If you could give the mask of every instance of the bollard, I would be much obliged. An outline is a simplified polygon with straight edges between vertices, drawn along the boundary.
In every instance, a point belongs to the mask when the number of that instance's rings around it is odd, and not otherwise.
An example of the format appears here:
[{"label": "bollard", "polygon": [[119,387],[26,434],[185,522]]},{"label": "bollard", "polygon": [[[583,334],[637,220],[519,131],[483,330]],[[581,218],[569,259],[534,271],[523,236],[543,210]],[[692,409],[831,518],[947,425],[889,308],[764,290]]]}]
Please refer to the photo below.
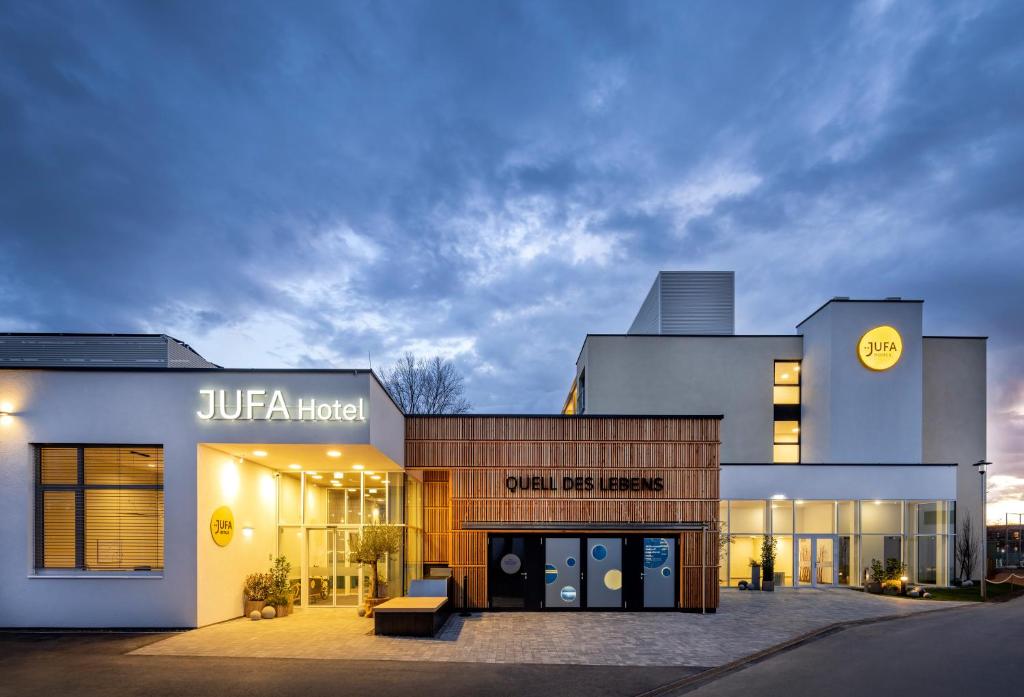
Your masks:
[{"label": "bollard", "polygon": [[464,575],[463,577],[462,602],[463,608],[459,615],[462,617],[470,617],[471,614],[468,608],[468,577]]}]

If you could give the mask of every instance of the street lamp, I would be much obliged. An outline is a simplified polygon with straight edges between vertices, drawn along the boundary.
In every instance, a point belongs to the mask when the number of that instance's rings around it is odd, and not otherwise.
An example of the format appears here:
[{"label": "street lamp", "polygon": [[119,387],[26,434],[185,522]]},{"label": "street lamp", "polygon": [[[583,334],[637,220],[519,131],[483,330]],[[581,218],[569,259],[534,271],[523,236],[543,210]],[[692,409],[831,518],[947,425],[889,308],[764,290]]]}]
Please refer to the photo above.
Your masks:
[{"label": "street lamp", "polygon": [[986,475],[988,467],[992,463],[985,460],[979,460],[973,464],[978,470],[980,476],[981,486],[982,514],[982,561],[981,588],[981,597],[983,601],[987,598],[986,588],[987,568],[987,506]]}]

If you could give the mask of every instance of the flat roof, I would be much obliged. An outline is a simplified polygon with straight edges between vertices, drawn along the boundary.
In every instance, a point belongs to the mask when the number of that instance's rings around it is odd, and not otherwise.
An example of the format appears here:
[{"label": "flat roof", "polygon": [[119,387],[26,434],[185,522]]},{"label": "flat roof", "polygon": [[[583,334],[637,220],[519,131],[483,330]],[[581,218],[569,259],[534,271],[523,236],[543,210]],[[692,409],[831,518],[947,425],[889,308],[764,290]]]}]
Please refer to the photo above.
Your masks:
[{"label": "flat roof", "polygon": [[530,419],[545,418],[568,419],[624,419],[628,418],[641,419],[711,419],[720,420],[724,419],[724,415],[720,414],[600,414],[522,413],[472,413],[470,414],[405,414],[410,418],[517,418]]},{"label": "flat roof", "polygon": [[815,310],[803,320],[796,325],[798,328],[831,303],[923,303],[924,299],[906,299],[893,297],[889,298],[875,299],[856,299],[840,296],[829,299]]}]

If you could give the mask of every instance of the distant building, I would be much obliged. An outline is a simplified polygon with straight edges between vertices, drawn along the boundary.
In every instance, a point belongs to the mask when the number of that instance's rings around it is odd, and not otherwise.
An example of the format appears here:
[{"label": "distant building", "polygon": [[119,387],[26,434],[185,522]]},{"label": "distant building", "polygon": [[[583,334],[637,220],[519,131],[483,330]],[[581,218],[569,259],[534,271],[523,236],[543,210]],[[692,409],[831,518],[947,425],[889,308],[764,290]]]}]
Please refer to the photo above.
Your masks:
[{"label": "distant building", "polygon": [[[987,525],[987,551],[990,568],[998,569],[1005,568],[1019,568],[1024,567],[1024,557],[1022,557],[1022,537],[1024,537],[1024,520],[1016,524]],[[1024,517],[1020,515],[1019,520]]]}]

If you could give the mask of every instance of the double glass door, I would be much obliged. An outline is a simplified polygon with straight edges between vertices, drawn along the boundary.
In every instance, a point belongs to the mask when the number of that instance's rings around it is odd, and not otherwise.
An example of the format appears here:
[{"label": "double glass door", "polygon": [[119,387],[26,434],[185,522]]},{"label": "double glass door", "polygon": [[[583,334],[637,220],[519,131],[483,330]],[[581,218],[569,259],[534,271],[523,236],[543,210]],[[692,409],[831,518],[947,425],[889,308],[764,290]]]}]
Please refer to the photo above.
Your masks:
[{"label": "double glass door", "polygon": [[796,586],[831,586],[836,584],[835,541],[835,536],[797,536],[797,563]]},{"label": "double glass door", "polygon": [[349,529],[336,527],[306,529],[307,541],[306,558],[307,562],[306,589],[309,605],[313,607],[356,606],[360,602],[361,586],[361,574],[359,566],[351,557],[352,549],[359,535],[358,529]]}]

